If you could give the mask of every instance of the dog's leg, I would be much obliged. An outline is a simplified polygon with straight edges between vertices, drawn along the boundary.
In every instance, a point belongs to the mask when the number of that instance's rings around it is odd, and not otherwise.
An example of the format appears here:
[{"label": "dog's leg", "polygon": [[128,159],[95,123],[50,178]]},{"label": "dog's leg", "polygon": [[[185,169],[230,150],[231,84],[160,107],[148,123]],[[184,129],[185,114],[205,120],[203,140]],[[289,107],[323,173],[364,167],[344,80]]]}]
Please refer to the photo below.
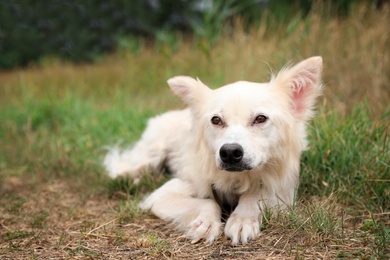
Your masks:
[{"label": "dog's leg", "polygon": [[174,178],[155,191],[140,204],[140,207],[145,210],[150,210],[157,216],[165,220],[172,221],[180,230],[184,231],[189,238],[194,239],[191,241],[196,242],[203,239],[211,244],[220,233],[221,225],[221,212],[219,207],[215,200],[194,198],[194,191],[192,186],[189,182],[183,181],[177,178]]},{"label": "dog's leg", "polygon": [[255,193],[256,194],[244,194],[240,197],[239,202],[236,208],[231,215],[227,221],[224,231],[227,236],[231,238],[233,245],[237,245],[240,241],[244,244],[250,240],[256,238],[260,232],[261,216],[262,218],[259,203],[259,194]]}]

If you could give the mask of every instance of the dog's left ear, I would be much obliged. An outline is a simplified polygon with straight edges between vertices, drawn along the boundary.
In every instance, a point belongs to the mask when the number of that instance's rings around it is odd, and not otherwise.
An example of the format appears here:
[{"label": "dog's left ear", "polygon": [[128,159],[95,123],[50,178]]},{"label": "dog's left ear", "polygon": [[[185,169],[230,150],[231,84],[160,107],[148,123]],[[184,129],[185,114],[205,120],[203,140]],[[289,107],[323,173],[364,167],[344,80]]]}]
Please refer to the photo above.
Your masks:
[{"label": "dog's left ear", "polygon": [[198,79],[194,79],[190,77],[186,76],[177,76],[172,78],[167,81],[171,89],[175,95],[179,97],[187,104],[191,106],[195,104],[199,103],[206,94],[211,91],[211,90]]},{"label": "dog's left ear", "polygon": [[321,56],[309,58],[288,69],[285,69],[278,73],[277,77],[274,79],[277,86],[284,88],[284,91],[287,91],[291,99],[291,108],[296,118],[304,121],[309,120],[313,115],[313,108],[317,97],[321,95],[322,91],[321,83],[322,67],[323,62]]}]

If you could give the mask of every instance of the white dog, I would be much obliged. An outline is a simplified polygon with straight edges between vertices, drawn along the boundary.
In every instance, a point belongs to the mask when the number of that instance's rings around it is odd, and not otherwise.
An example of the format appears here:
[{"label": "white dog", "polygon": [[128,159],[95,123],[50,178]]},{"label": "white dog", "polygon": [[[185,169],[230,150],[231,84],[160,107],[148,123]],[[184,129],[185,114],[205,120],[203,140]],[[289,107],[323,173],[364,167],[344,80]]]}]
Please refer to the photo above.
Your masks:
[{"label": "white dog", "polygon": [[267,83],[236,82],[214,90],[210,89],[199,80],[184,76],[178,76],[167,80],[171,90],[187,104],[188,108],[184,110],[168,112],[149,120],[148,125],[140,140],[131,149],[121,152],[117,149],[113,149],[106,155],[104,163],[111,177],[130,176],[136,183],[144,172],[150,170],[156,171],[165,165],[173,174],[173,178],[146,198],[140,205],[142,209],[149,210],[162,219],[171,221],[190,238],[195,242],[201,239],[211,243],[218,237],[221,231],[223,217],[228,215],[224,229],[225,235],[231,238],[233,244],[245,243],[259,235],[262,216],[261,211],[268,207],[284,207],[292,204],[298,184],[301,152],[306,148],[306,124],[313,114],[313,107],[316,99],[321,93],[322,57],[311,57],[292,67],[283,69]]}]

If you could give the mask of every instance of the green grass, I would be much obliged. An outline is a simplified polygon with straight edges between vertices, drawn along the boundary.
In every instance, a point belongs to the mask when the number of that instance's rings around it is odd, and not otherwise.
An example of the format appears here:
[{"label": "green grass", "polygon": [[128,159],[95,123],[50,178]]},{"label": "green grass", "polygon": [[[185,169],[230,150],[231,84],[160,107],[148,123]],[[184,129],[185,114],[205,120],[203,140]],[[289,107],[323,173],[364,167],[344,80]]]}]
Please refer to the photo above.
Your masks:
[{"label": "green grass", "polygon": [[363,208],[372,208],[379,212],[386,212],[390,210],[390,192],[388,188],[390,184],[389,174],[390,170],[390,147],[389,136],[390,124],[388,120],[390,113],[390,107],[381,115],[375,117],[370,112],[367,104],[355,106],[352,112],[348,115],[341,115],[335,111],[321,111],[312,124],[310,130],[311,145],[308,152],[304,153],[302,164],[301,193],[314,194],[325,196],[336,190],[349,204],[358,205]]},{"label": "green grass", "polygon": [[4,152],[1,155],[1,168],[11,174],[18,174],[19,170],[27,170],[32,174],[45,172],[51,175],[56,173],[69,174],[81,172],[97,171],[97,167],[100,163],[97,156],[101,157],[105,150],[106,145],[115,143],[122,139],[128,142],[134,141],[144,126],[147,118],[152,113],[145,111],[134,111],[118,107],[107,110],[101,110],[91,101],[78,98],[68,98],[61,101],[42,100],[38,101],[30,101],[24,106],[11,106],[3,108],[0,113],[1,126],[0,131],[3,144],[2,148]]},{"label": "green grass", "polygon": [[296,204],[289,213],[277,214],[266,212],[262,229],[263,235],[256,242],[268,256],[277,248],[280,257],[315,258],[328,251],[330,258],[385,258],[389,257],[390,207],[390,157],[389,124],[390,108],[389,75],[386,70],[389,66],[388,31],[389,17],[387,11],[377,12],[362,8],[356,10],[356,15],[342,21],[321,19],[314,12],[304,21],[300,21],[292,28],[282,28],[272,36],[261,26],[246,32],[238,30],[233,35],[223,36],[220,42],[206,51],[197,43],[183,41],[176,51],[166,51],[162,48],[150,49],[146,47],[137,54],[124,51],[93,65],[73,65],[54,60],[40,67],[0,74],[0,256],[7,255],[30,257],[50,256],[55,257],[78,256],[112,256],[112,248],[130,248],[128,252],[140,252],[132,257],[176,257],[193,256],[194,252],[203,257],[233,257],[242,258],[259,254],[248,247],[232,248],[227,240],[217,240],[217,245],[208,248],[192,245],[178,236],[170,237],[171,229],[139,210],[136,205],[143,195],[157,187],[167,179],[163,176],[146,175],[137,187],[127,179],[109,180],[100,164],[109,145],[119,144],[124,148],[139,138],[149,117],[168,110],[182,107],[180,101],[172,96],[165,81],[175,75],[197,76],[210,86],[215,87],[237,80],[268,81],[270,68],[275,72],[286,62],[292,59],[296,61],[314,55],[322,55],[324,59],[324,97],[320,100],[316,117],[309,125],[309,149],[302,155],[301,181]]}]

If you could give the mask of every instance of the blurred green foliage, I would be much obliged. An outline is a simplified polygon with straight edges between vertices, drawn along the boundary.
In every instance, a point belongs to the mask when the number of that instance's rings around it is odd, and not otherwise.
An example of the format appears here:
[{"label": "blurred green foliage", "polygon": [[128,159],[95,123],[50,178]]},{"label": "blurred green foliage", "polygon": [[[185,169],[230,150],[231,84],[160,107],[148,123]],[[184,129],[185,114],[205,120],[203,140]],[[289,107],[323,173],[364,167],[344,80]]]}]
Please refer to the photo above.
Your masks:
[{"label": "blurred green foliage", "polygon": [[[103,53],[112,51],[124,44],[130,46],[135,45],[127,39],[134,36],[155,40],[172,39],[171,34],[178,31],[194,34],[199,37],[205,38],[209,43],[217,39],[225,27],[226,22],[233,17],[240,15],[245,17],[245,21],[249,25],[259,23],[265,10],[273,15],[278,22],[289,22],[297,13],[304,17],[314,5],[312,0],[296,0],[292,1],[282,0],[191,0],[112,0],[108,1],[90,0],[79,1],[75,0],[0,0],[0,68],[7,69],[28,65],[32,61],[36,61],[43,57],[52,56],[57,56],[75,61],[92,61],[96,59]],[[351,5],[360,0],[327,1],[331,15],[348,15]],[[372,0],[368,2],[379,5],[384,1]]]}]

